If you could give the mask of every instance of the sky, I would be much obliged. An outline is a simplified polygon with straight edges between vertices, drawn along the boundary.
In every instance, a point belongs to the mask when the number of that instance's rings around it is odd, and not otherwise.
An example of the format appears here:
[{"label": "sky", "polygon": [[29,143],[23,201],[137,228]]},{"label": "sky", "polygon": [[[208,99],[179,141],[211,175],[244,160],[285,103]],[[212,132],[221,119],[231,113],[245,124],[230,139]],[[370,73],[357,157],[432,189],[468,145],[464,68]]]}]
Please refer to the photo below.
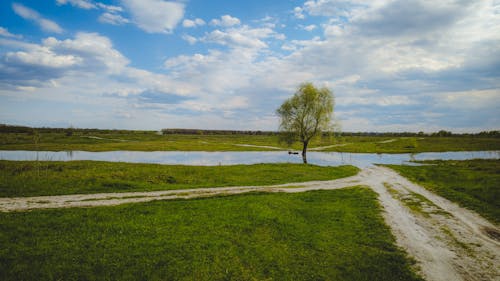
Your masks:
[{"label": "sky", "polygon": [[211,0],[49,0],[15,1],[3,0],[0,4],[0,123],[31,126],[155,130],[166,128],[228,129],[241,130],[278,130],[279,119],[274,111],[305,81],[332,90],[335,97],[334,119],[339,131],[394,131],[431,132],[442,130],[457,132],[475,132],[500,129],[500,0],[272,0],[237,1]]}]

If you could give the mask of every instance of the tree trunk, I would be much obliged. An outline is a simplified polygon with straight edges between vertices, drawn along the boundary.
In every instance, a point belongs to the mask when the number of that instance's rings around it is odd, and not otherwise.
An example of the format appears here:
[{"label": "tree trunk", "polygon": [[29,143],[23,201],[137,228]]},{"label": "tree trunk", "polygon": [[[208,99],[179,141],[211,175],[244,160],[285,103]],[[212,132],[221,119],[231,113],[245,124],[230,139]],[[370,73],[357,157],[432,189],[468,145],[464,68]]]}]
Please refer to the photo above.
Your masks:
[{"label": "tree trunk", "polygon": [[307,151],[308,141],[304,141],[303,144],[303,148],[302,153],[303,163],[306,164],[307,164],[307,158],[306,153]]}]

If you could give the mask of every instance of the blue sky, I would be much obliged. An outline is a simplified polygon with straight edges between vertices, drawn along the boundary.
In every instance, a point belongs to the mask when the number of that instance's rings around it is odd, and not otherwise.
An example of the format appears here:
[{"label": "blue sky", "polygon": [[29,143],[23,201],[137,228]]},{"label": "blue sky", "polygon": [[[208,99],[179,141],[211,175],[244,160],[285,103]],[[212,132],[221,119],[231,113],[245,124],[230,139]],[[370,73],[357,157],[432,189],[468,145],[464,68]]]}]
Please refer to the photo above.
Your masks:
[{"label": "blue sky", "polygon": [[274,112],[284,100],[292,95],[299,84],[306,81],[330,88],[335,94],[335,120],[342,131],[435,131],[443,129],[458,132],[474,132],[500,129],[500,0],[469,1],[465,0],[339,0],[213,1],[193,0],[175,1],[153,0],[34,0],[30,1],[1,1],[0,6],[0,123],[35,126],[140,129],[179,128],[277,130],[278,119]]}]

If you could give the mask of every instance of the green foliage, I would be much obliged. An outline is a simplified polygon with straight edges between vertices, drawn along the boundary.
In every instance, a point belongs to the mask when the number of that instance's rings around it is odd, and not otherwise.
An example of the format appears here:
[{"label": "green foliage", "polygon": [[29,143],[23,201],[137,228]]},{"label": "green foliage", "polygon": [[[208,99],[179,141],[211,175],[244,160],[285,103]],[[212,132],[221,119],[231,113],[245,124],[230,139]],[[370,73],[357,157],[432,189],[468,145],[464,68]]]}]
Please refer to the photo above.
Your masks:
[{"label": "green foliage", "polygon": [[462,206],[469,208],[488,218],[495,223],[500,223],[500,160],[468,160],[466,161],[426,161],[422,163],[433,164],[429,166],[407,166],[387,165],[391,168],[428,189],[452,201],[456,202]]},{"label": "green foliage", "polygon": [[326,88],[317,88],[311,83],[303,83],[299,88],[292,98],[285,101],[277,111],[281,120],[280,125],[280,129],[284,134],[289,142],[296,141],[307,142],[324,130],[329,130],[334,105],[332,92]]},{"label": "green foliage", "polygon": [[402,251],[394,245],[394,239],[381,216],[375,193],[365,187],[330,191],[320,191],[292,194],[254,194],[192,200],[164,201],[108,207],[35,211],[22,213],[0,213],[0,280],[13,280],[347,280],[388,280],[421,280],[410,269],[409,262]]},{"label": "green foliage", "polygon": [[191,166],[123,163],[84,161],[57,162],[15,161],[0,161],[0,196],[4,197],[90,193],[144,191],[179,189],[209,187],[260,185],[266,185],[317,180],[328,180],[355,175],[360,170],[352,166],[330,167],[323,167],[311,165],[283,164],[266,164],[222,166]]},{"label": "green foliage", "polygon": [[332,131],[331,122],[334,104],[333,95],[331,91],[327,88],[317,88],[311,83],[302,83],[299,88],[292,98],[285,101],[276,112],[280,118],[280,122],[281,140],[284,140],[289,146],[296,141],[300,141],[303,145],[302,150],[303,163],[307,163],[307,159],[306,155],[308,144],[312,138],[322,133],[322,131]]}]

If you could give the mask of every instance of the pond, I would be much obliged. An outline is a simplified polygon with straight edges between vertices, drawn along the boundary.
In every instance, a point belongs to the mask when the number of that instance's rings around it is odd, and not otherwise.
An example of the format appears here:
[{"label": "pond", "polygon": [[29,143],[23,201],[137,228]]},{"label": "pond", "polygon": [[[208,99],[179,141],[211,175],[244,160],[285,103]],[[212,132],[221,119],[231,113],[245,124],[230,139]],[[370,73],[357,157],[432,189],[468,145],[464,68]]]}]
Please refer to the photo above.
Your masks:
[{"label": "pond", "polygon": [[[57,152],[45,151],[29,151],[18,150],[14,151],[0,151],[0,160],[25,161],[29,160],[52,161],[66,161],[85,160],[134,163],[174,164],[185,165],[202,165],[206,166],[266,163],[302,163],[301,155],[294,155],[284,151],[260,152],[207,152],[195,151],[191,152],[179,151],[155,151],[151,152],[135,151],[113,151],[99,152],[77,151],[61,151]],[[457,160],[480,159],[500,159],[500,151],[474,151],[470,152],[432,152],[412,154],[392,154],[358,153],[320,152],[308,152],[308,163],[317,165],[326,166],[352,165],[362,168],[375,164],[395,164],[412,165],[411,160]]]}]

